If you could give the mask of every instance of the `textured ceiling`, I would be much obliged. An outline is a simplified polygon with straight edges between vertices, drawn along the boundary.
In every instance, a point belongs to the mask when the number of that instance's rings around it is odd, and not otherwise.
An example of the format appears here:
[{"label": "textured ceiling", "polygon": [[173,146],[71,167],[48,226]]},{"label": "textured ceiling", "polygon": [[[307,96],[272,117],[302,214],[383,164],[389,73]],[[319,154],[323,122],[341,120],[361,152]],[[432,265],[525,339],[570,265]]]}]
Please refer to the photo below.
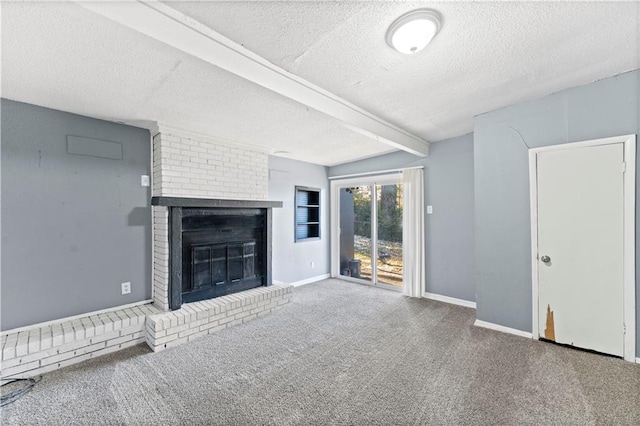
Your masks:
[{"label": "textured ceiling", "polygon": [[[283,68],[427,140],[436,141],[472,131],[472,116],[640,67],[640,3],[514,2],[388,2],[171,2],[167,4]],[[58,2],[42,3],[2,3],[2,97],[97,117],[140,124],[163,123],[275,151],[287,151],[286,157],[327,165],[337,164],[390,151],[389,146],[344,127],[340,122],[72,4]],[[404,56],[387,47],[384,38],[388,25],[405,11],[427,6],[438,10],[443,15],[443,27],[430,46],[415,56]]]},{"label": "textured ceiling", "polygon": [[2,3],[2,97],[85,115],[144,126],[157,122],[239,143],[261,147],[270,152],[285,151],[282,156],[325,165],[330,165],[392,151],[389,146],[347,128],[336,120],[180,52],[98,16],[74,4],[50,3]]},{"label": "textured ceiling", "polygon": [[[174,8],[197,20],[277,65],[314,83],[353,103],[430,141],[436,141],[472,131],[473,116],[640,67],[640,2],[383,2],[222,2],[214,6],[200,2],[167,2]],[[438,9],[444,19],[442,29],[430,45],[417,55],[407,56],[399,54],[386,45],[385,36],[388,26],[401,14],[419,7]]]}]

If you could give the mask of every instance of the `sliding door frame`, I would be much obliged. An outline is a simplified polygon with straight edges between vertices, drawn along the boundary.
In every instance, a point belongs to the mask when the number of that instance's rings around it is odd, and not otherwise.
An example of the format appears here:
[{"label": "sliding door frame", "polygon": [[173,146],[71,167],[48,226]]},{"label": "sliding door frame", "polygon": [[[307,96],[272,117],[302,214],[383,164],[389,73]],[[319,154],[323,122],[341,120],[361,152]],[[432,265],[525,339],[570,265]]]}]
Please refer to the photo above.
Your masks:
[{"label": "sliding door frame", "polygon": [[[396,172],[389,174],[367,176],[344,179],[336,179],[331,181],[331,209],[330,213],[331,233],[331,277],[394,290],[398,291],[402,291],[403,287],[399,287],[388,284],[377,282],[377,236],[378,232],[377,219],[377,193],[375,185],[384,185],[401,184],[403,181],[401,172]],[[371,250],[372,276],[371,282],[366,280],[347,277],[340,274],[340,189],[346,187],[356,187],[358,186],[372,186],[371,215],[371,241],[372,245]]]}]

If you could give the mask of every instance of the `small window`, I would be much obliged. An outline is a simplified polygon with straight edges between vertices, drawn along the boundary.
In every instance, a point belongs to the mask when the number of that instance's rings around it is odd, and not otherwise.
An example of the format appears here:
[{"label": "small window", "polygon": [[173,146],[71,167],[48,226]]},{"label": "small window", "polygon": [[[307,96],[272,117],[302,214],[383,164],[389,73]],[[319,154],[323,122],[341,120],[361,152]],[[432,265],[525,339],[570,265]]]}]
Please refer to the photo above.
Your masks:
[{"label": "small window", "polygon": [[295,187],[295,203],[296,207],[295,218],[295,242],[300,241],[320,238],[320,190],[318,189],[303,187]]}]

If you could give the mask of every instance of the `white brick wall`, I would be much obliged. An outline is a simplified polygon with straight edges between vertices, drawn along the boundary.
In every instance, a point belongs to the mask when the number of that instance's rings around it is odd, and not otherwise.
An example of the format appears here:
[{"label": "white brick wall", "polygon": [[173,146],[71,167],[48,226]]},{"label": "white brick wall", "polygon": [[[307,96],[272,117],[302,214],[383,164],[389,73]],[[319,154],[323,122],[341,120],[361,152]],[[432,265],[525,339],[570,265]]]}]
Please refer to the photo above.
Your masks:
[{"label": "white brick wall", "polygon": [[182,136],[174,132],[160,132],[154,138],[153,162],[154,166],[153,177],[153,191],[155,196],[255,200],[265,200],[268,196],[268,153],[241,146],[232,146],[209,140],[199,140],[192,137]]},{"label": "white brick wall", "polygon": [[152,210],[153,218],[153,247],[154,251],[153,264],[153,285],[154,305],[159,309],[165,311],[169,310],[168,296],[169,276],[169,253],[168,230],[168,208],[163,206],[153,206]]},{"label": "white brick wall", "polygon": [[152,177],[153,175],[152,183],[152,195],[157,196],[162,195],[162,189],[161,185],[162,179],[162,168],[163,164],[161,147],[162,148],[161,138],[161,134],[159,133],[153,137],[153,166]]}]

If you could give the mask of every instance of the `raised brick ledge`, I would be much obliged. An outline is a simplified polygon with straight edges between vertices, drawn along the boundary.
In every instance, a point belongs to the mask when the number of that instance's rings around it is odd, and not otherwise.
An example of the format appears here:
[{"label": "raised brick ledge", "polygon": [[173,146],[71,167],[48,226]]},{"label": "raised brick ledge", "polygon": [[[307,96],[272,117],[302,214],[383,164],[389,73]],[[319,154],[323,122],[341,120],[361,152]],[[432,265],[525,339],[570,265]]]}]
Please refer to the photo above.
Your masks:
[{"label": "raised brick ledge", "polygon": [[30,328],[13,333],[9,332],[0,335],[1,367],[0,375],[3,379],[17,377],[32,377],[145,342],[155,351],[180,344],[234,325],[243,323],[281,308],[291,300],[293,286],[272,285],[209,300],[186,304],[178,311],[164,312],[149,304],[96,314],[39,327]]},{"label": "raised brick ledge", "polygon": [[286,285],[273,285],[266,287],[261,287],[209,300],[185,304],[178,310],[152,315],[147,318],[146,325],[147,344],[155,351],[160,351],[173,346],[188,342],[228,327],[243,323],[277,310],[291,301],[293,287]]},{"label": "raised brick ledge", "polygon": [[8,332],[1,335],[0,344],[2,357],[1,368],[1,378],[20,377],[29,377],[55,370],[93,357],[117,351],[133,345],[145,342],[144,327],[147,316],[161,312],[150,304],[146,304],[82,317],[51,324],[45,326],[28,328],[17,332]]}]

